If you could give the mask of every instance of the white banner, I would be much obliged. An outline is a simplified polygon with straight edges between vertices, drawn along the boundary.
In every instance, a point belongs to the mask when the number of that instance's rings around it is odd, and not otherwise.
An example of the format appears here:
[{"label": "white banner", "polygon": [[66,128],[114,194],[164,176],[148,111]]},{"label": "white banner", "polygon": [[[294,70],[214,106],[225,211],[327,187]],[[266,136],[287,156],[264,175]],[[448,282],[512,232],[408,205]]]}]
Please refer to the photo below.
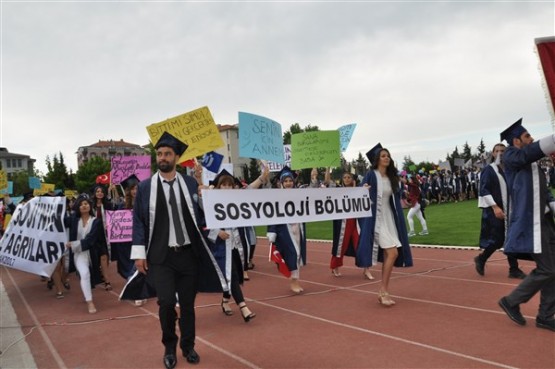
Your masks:
[{"label": "white banner", "polygon": [[67,237],[64,224],[66,197],[35,197],[25,204],[17,207],[5,233],[0,241],[0,265],[47,277],[51,276],[58,262],[64,254]]},{"label": "white banner", "polygon": [[367,217],[371,216],[371,202],[368,188],[357,187],[353,188],[316,188],[294,189],[280,189],[212,190],[202,189],[202,199],[208,229],[248,226],[308,222],[336,219]]}]

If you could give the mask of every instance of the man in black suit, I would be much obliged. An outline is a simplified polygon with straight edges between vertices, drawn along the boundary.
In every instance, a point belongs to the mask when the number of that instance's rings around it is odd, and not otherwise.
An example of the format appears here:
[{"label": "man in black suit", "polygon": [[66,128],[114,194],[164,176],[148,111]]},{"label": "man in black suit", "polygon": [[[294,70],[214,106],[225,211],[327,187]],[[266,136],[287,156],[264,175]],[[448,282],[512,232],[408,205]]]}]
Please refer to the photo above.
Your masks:
[{"label": "man in black suit", "polygon": [[[183,355],[189,363],[198,364],[201,359],[194,348],[195,342],[195,316],[194,305],[196,294],[199,289],[199,282],[211,284],[213,292],[222,291],[225,281],[199,230],[203,223],[198,204],[197,183],[192,177],[177,173],[176,166],[187,145],[165,131],[155,146],[158,170],[150,179],[140,183],[136,197],[133,214],[133,242],[131,258],[135,260],[135,266],[140,273],[148,274],[155,287],[158,299],[160,321],[162,332],[162,342],[165,347],[163,361],[166,368],[171,369],[177,364],[176,349],[178,341]],[[175,323],[177,316],[175,309],[176,303],[176,294],[179,301],[180,313],[179,323],[181,338],[176,335]]]}]

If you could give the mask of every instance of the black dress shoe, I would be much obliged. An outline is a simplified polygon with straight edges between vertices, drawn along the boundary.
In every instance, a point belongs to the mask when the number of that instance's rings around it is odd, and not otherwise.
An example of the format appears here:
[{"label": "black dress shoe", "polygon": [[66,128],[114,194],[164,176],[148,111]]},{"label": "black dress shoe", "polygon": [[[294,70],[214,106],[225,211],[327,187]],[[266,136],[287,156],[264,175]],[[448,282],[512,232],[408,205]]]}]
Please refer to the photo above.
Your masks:
[{"label": "black dress shoe", "polygon": [[526,321],[522,314],[521,315],[520,309],[518,305],[513,307],[511,307],[508,303],[506,299],[506,297],[504,297],[500,299],[498,303],[500,307],[504,310],[508,317],[516,323],[523,326],[526,324]]},{"label": "black dress shoe", "polygon": [[200,357],[196,351],[192,348],[187,351],[183,350],[183,355],[186,359],[188,363],[194,364],[198,364],[200,361]]},{"label": "black dress shoe", "polygon": [[479,255],[474,258],[475,266],[475,268],[478,274],[482,276],[484,276],[484,274],[485,262],[482,260],[481,255]]},{"label": "black dress shoe", "polygon": [[512,270],[510,270],[509,273],[508,277],[514,279],[522,279],[526,278],[526,274],[521,270],[517,268],[518,269]]},{"label": "black dress shoe", "polygon": [[555,319],[542,319],[538,317],[536,319],[536,327],[546,329],[553,331],[555,331]]},{"label": "black dress shoe", "polygon": [[177,362],[176,355],[173,353],[168,353],[170,354],[165,354],[163,359],[164,365],[166,369],[171,369],[175,368]]}]

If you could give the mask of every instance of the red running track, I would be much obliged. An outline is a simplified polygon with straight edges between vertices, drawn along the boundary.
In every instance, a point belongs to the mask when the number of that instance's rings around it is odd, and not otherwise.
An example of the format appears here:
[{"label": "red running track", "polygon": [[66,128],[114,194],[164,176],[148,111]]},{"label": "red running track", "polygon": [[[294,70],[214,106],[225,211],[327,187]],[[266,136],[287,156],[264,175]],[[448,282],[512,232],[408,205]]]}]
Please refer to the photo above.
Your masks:
[{"label": "red running track", "polygon": [[[523,328],[509,320],[497,305],[498,299],[511,291],[519,281],[507,278],[508,266],[503,253],[494,254],[486,267],[486,276],[480,277],[474,270],[473,258],[478,250],[413,247],[414,267],[394,269],[390,291],[397,304],[387,309],[377,303],[381,264],[373,268],[374,281],[365,280],[351,258],[346,258],[341,277],[333,277],[329,268],[331,244],[327,242],[308,242],[308,266],[301,270],[301,280],[305,293],[295,296],[290,293],[288,282],[267,259],[268,240],[260,238],[255,255],[255,268],[242,289],[257,317],[246,325],[241,318],[237,306],[232,305],[235,315],[228,317],[221,313],[219,294],[199,294],[197,301],[197,350],[202,358],[198,368],[555,368],[555,336],[552,332],[534,327],[539,295],[520,308],[529,322]],[[109,270],[114,291],[108,292],[98,288],[92,292],[98,313],[88,314],[75,274],[71,276],[71,290],[59,301],[36,276],[6,268],[1,269],[1,276],[37,368],[162,368],[163,350],[155,300],[151,300],[142,308],[117,299],[124,282],[115,272],[115,264]],[[12,343],[2,339],[0,348],[4,351],[0,364],[21,342],[5,350]],[[522,269],[528,273],[534,266],[529,262],[521,262]],[[178,368],[191,367],[182,357],[178,357]]]}]

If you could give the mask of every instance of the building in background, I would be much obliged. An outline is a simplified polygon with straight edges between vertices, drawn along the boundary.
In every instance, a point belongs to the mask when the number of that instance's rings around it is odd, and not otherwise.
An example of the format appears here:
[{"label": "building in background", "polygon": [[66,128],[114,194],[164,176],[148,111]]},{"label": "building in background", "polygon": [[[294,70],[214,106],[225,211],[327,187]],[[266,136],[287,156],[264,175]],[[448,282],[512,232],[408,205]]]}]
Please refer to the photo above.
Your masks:
[{"label": "building in background", "polygon": [[34,171],[34,164],[36,160],[31,158],[29,155],[13,153],[10,153],[6,147],[0,147],[0,165],[3,170],[7,173],[8,179],[11,179],[11,174],[22,171],[26,171],[29,175],[33,175]]},{"label": "building in background", "polygon": [[239,138],[238,125],[223,125],[217,124],[220,134],[220,135],[224,143],[224,146],[214,151],[224,156],[222,163],[233,163],[233,175],[242,178],[246,178],[245,167],[248,167],[251,158],[245,158],[239,157]]},{"label": "building in background", "polygon": [[100,140],[92,145],[79,147],[77,152],[78,166],[79,167],[94,157],[100,157],[109,161],[115,156],[129,156],[150,155],[146,148],[136,144],[126,142],[121,139],[119,141],[109,140],[104,141]]}]

